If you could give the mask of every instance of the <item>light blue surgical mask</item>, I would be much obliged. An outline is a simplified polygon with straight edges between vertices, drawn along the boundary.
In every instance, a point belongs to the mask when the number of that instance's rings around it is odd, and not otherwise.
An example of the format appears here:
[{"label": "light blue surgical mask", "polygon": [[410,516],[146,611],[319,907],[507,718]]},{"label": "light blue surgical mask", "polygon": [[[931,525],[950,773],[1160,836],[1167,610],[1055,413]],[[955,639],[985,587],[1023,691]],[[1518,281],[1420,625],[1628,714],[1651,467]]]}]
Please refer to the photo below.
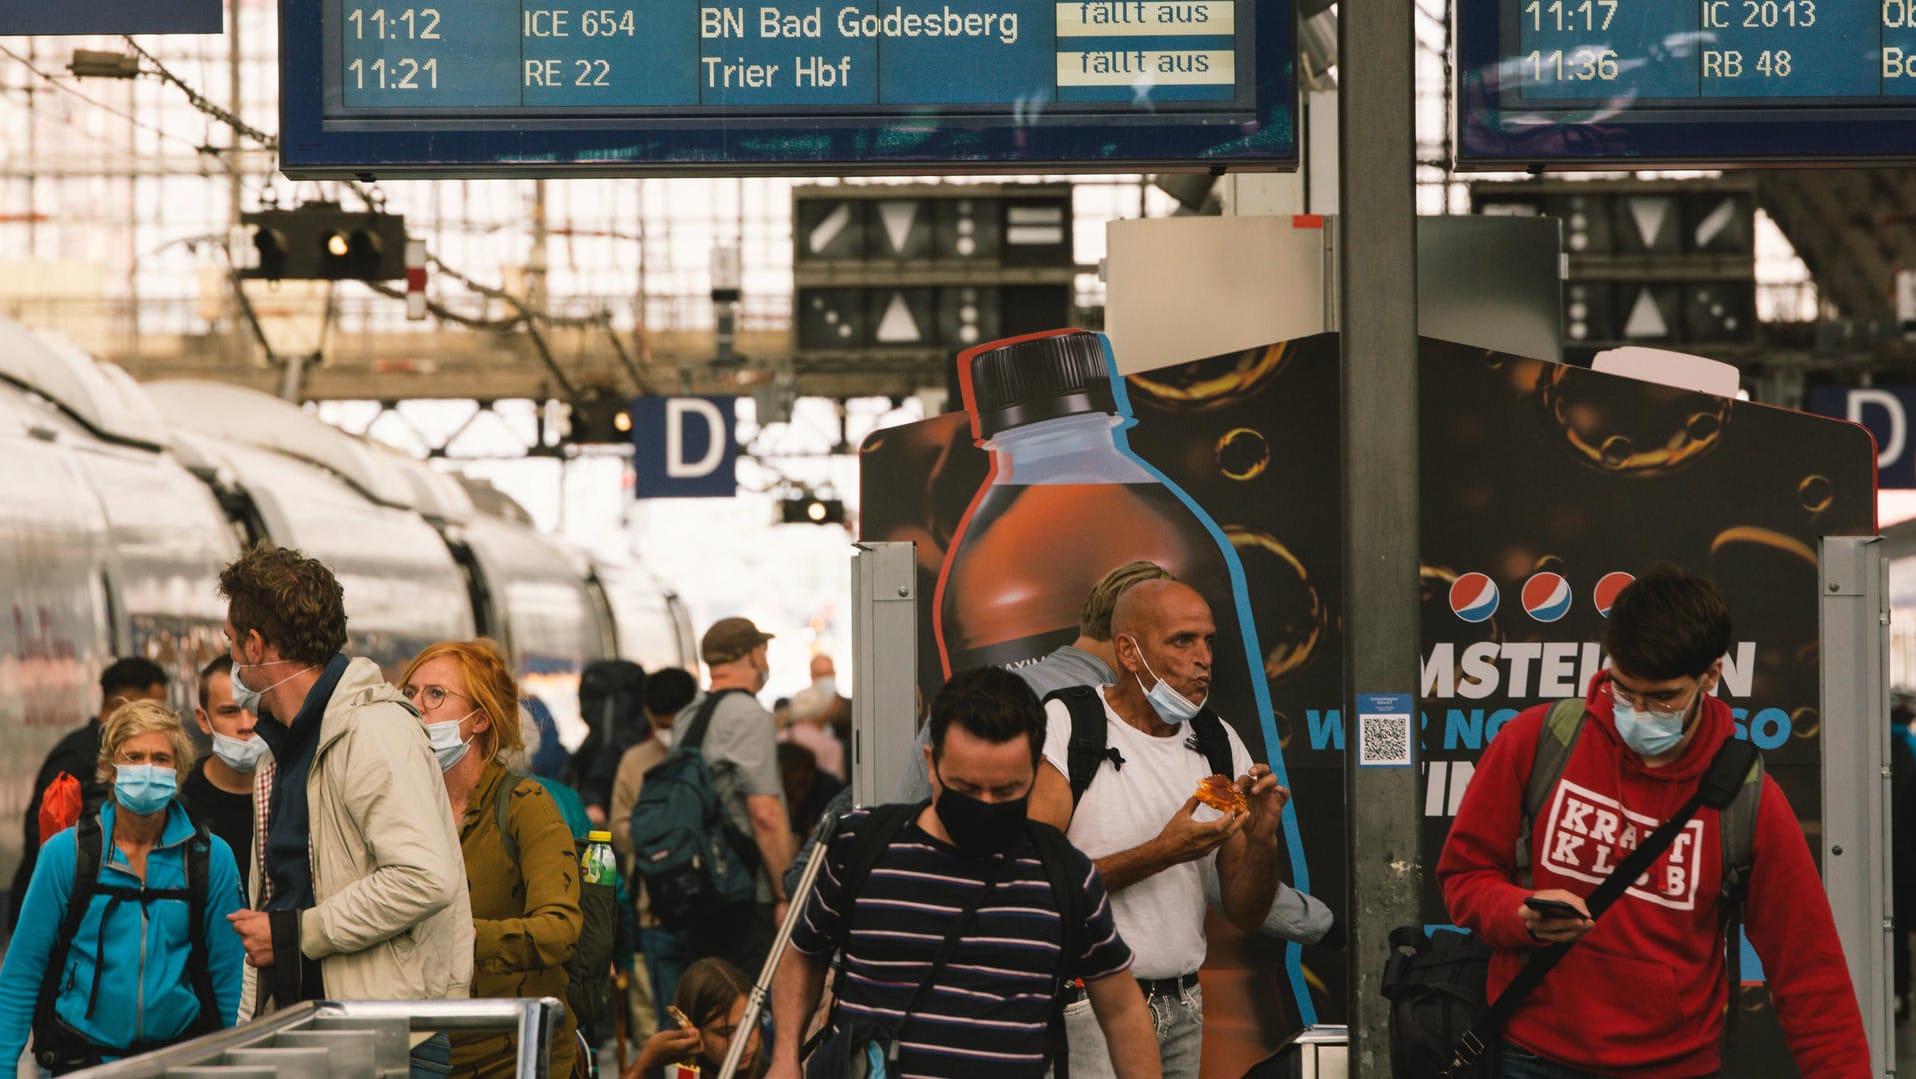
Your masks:
[{"label": "light blue surgical mask", "polygon": [[226,736],[216,731],[211,736],[213,753],[230,767],[240,772],[250,772],[255,770],[258,761],[267,749],[266,743],[257,735],[242,739]]},{"label": "light blue surgical mask", "polygon": [[1645,757],[1655,757],[1667,753],[1681,741],[1689,708],[1668,712],[1652,709],[1638,710],[1620,695],[1613,695],[1613,713],[1619,735],[1632,750]]},{"label": "light blue surgical mask", "polygon": [[1152,671],[1139,646],[1138,651],[1140,662],[1144,665],[1146,672],[1152,674],[1156,684],[1147,689],[1141,679],[1134,673],[1134,678],[1157,714],[1166,723],[1174,726],[1182,724],[1196,716],[1208,698],[1193,703]]},{"label": "light blue surgical mask", "polygon": [[463,760],[471,748],[471,739],[460,737],[460,726],[464,719],[476,713],[476,709],[456,719],[425,724],[425,729],[442,771],[449,770]]},{"label": "light blue surgical mask", "polygon": [[114,792],[116,803],[129,812],[141,815],[149,815],[162,811],[174,798],[177,791],[177,770],[170,765],[144,764],[115,766]]}]

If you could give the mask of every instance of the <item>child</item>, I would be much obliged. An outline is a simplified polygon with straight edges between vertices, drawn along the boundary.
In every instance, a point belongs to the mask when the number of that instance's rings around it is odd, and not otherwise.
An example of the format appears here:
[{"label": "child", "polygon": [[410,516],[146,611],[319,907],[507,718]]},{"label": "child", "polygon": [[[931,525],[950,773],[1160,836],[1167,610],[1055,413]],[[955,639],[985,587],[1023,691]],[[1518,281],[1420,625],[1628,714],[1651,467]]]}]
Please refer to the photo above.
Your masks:
[{"label": "child", "polygon": [[[674,1027],[661,1030],[645,1043],[634,1063],[621,1079],[675,1079],[667,1066],[685,1061],[696,1064],[706,1079],[717,1076],[741,1023],[752,985],[747,976],[734,965],[720,958],[705,958],[688,966],[678,984],[672,1006],[692,1024],[691,1029]],[[760,1038],[754,1029],[742,1055],[737,1075],[750,1076],[759,1074]]]}]

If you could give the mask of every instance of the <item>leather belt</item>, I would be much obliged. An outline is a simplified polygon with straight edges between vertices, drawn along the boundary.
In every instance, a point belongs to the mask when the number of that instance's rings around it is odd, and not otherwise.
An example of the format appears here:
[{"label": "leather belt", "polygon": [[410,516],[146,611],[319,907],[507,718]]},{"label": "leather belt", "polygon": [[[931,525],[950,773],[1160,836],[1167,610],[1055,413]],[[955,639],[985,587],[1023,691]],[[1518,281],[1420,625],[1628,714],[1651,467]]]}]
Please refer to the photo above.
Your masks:
[{"label": "leather belt", "polygon": [[1196,971],[1179,976],[1159,979],[1138,979],[1138,984],[1146,997],[1180,995],[1183,990],[1196,986],[1200,980]]},{"label": "leather belt", "polygon": [[[1199,982],[1199,976],[1195,971],[1180,976],[1158,979],[1137,979],[1139,988],[1147,999],[1154,996],[1179,996],[1183,990],[1196,986]],[[1067,1001],[1074,1001],[1085,998],[1086,994],[1081,981],[1067,988]]]}]

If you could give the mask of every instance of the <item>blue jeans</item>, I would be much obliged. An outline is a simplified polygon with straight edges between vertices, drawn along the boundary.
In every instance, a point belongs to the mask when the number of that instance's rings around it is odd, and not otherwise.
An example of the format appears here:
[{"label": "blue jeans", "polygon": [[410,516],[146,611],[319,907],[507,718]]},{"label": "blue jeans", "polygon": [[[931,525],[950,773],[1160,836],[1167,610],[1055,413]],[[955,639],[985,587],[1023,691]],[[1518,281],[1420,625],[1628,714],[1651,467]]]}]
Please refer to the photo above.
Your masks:
[{"label": "blue jeans", "polygon": [[678,983],[686,968],[697,958],[681,934],[656,926],[638,928],[640,951],[651,986],[658,1025],[661,1030],[675,1029],[676,1025],[665,1010],[673,1001]]},{"label": "blue jeans", "polygon": [[[1159,1048],[1163,1079],[1198,1079],[1201,1053],[1203,1016],[1201,986],[1194,985],[1175,994],[1152,994],[1146,998]],[[1073,1079],[1115,1076],[1115,1072],[1103,1033],[1088,999],[1080,999],[1065,1008],[1066,1035],[1070,1057],[1070,1071]]]},{"label": "blue jeans", "polygon": [[438,1079],[450,1073],[450,1057],[451,1049],[449,1035],[441,1031],[411,1049],[410,1062],[410,1079]]}]

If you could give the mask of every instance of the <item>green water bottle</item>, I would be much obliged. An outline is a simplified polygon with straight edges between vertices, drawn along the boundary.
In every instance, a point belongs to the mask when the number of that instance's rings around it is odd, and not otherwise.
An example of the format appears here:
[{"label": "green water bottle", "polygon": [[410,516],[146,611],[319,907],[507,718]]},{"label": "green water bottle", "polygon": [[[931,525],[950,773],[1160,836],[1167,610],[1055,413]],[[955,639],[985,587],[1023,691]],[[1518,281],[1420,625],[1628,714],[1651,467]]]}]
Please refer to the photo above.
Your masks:
[{"label": "green water bottle", "polygon": [[581,853],[580,861],[582,884],[601,884],[609,887],[616,886],[617,874],[615,856],[611,846],[611,835],[609,831],[596,830],[588,833],[587,844]]}]

